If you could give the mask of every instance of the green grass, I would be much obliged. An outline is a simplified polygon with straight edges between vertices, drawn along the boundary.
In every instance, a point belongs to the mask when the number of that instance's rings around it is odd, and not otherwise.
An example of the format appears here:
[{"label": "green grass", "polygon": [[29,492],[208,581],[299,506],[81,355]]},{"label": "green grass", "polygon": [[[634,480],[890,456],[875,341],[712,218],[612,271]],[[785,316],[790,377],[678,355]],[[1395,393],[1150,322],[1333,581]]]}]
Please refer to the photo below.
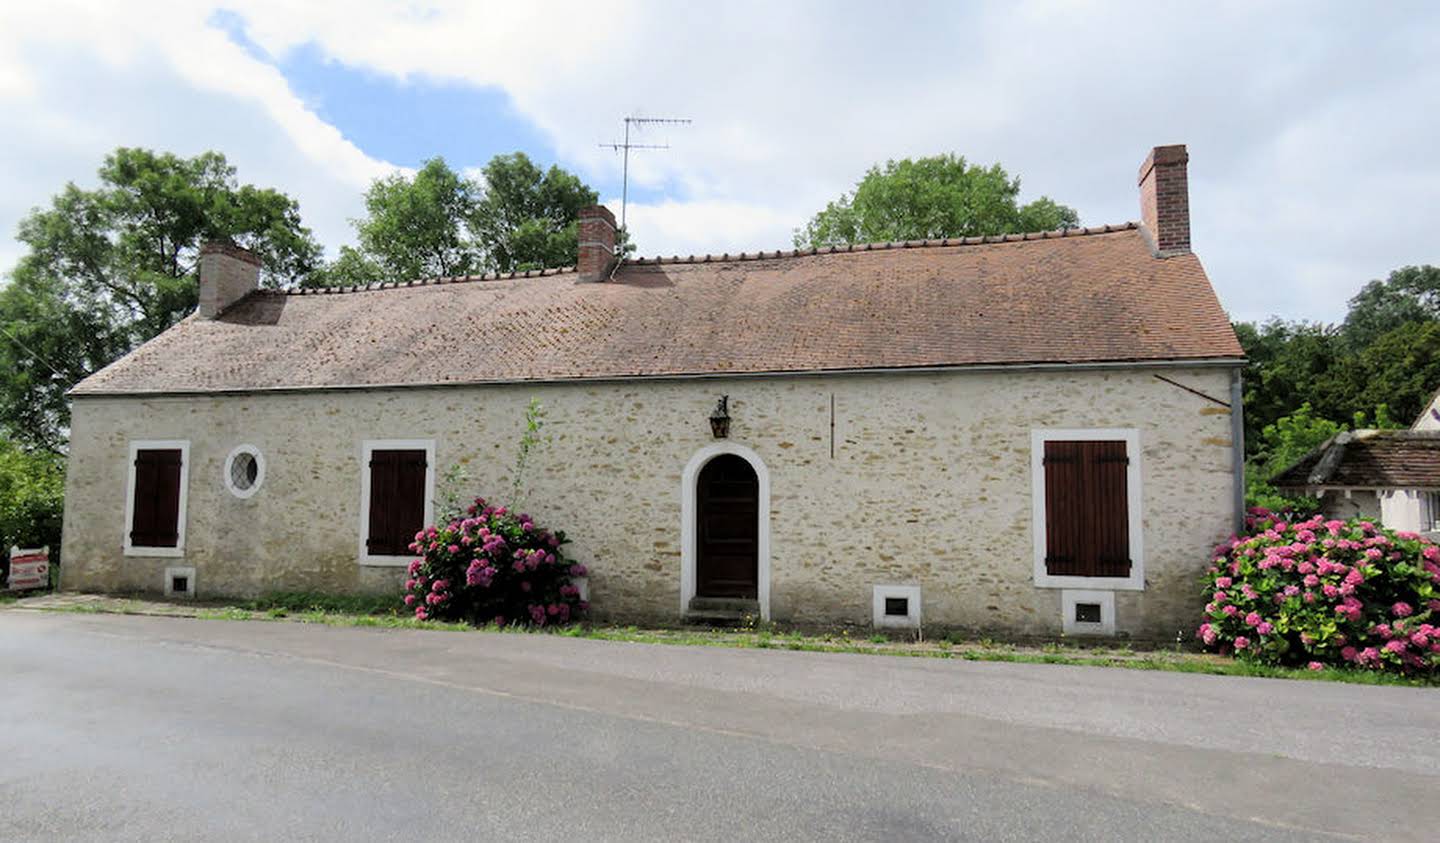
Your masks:
[{"label": "green grass", "polygon": [[309,592],[274,592],[255,599],[238,603],[237,607],[251,611],[266,612],[272,617],[283,617],[289,614],[320,613],[362,616],[398,616],[403,605],[398,597],[386,595],[339,595]]},{"label": "green grass", "polygon": [[[1330,681],[1372,685],[1440,686],[1440,677],[1422,679],[1368,671],[1329,668],[1319,671],[1268,666],[1182,649],[1135,650],[1128,642],[1111,645],[1053,642],[1025,645],[982,638],[975,641],[952,632],[937,640],[911,641],[843,629],[822,633],[779,630],[772,623],[737,629],[659,628],[583,624],[544,630],[515,627],[472,627],[466,624],[416,620],[392,597],[326,595],[287,591],[229,605],[193,606],[195,618],[238,621],[288,621],[338,626],[555,636],[658,645],[707,646],[966,660],[970,661],[1068,665],[1166,671],[1216,675]],[[116,599],[56,608],[51,611],[135,614],[156,613],[142,600]],[[14,603],[15,597],[0,593],[0,602]]]}]

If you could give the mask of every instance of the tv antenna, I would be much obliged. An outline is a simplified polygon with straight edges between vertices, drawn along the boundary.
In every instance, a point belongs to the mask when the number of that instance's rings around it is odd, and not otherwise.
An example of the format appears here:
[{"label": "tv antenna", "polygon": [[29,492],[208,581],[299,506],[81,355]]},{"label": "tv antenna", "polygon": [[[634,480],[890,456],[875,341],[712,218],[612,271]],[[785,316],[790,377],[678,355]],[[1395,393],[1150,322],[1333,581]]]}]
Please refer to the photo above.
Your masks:
[{"label": "tv antenna", "polygon": [[626,230],[626,214],[628,202],[628,158],[631,149],[669,149],[669,144],[647,144],[631,143],[630,138],[632,124],[637,127],[654,124],[669,124],[673,125],[690,124],[692,120],[683,118],[654,118],[627,116],[624,119],[624,142],[597,144],[603,148],[609,148],[615,151],[623,151],[622,180],[622,202],[621,231]]}]

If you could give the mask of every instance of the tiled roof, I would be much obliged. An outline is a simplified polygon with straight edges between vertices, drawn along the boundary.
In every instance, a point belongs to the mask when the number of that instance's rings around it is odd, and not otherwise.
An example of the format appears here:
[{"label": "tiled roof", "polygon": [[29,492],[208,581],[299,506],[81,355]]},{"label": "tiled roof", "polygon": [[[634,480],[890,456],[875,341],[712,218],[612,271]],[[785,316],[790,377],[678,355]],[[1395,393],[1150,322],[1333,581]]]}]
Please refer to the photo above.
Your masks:
[{"label": "tiled roof", "polygon": [[1065,232],[868,245],[827,249],[626,261],[609,282],[581,283],[572,270],[442,279],[325,291],[257,292],[213,320],[189,318],[78,385],[73,394],[183,392],[761,373],[793,373],[838,370],[1242,358],[1241,348],[1196,256],[1155,258],[1134,223]]},{"label": "tiled roof", "polygon": [[1343,433],[1331,438],[1273,479],[1272,484],[1283,489],[1300,489],[1326,486],[1344,488],[1440,488],[1440,431],[1388,430],[1362,430]]}]

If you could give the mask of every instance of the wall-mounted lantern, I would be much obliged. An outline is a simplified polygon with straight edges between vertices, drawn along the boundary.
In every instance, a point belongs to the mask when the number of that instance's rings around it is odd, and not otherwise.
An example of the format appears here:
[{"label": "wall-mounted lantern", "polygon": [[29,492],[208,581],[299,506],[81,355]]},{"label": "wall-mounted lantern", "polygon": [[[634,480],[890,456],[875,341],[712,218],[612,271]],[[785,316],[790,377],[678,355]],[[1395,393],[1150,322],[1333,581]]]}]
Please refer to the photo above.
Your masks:
[{"label": "wall-mounted lantern", "polygon": [[722,395],[718,401],[709,419],[714,437],[718,439],[728,438],[730,418],[728,411],[728,395]]}]

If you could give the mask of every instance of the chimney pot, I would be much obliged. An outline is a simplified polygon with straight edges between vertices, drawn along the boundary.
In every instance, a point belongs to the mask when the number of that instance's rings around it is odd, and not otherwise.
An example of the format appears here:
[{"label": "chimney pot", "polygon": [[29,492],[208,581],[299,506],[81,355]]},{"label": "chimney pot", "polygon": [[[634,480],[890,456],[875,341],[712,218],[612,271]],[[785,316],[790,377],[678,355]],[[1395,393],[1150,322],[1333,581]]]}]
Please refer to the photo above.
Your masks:
[{"label": "chimney pot", "polygon": [[252,252],[229,243],[211,242],[201,246],[199,268],[199,298],[198,315],[203,318],[215,319],[232,305],[258,288],[261,259]]},{"label": "chimney pot", "polygon": [[582,282],[606,281],[615,263],[616,223],[613,213],[603,205],[585,207],[579,212],[578,228],[578,252],[577,269]]},{"label": "chimney pot", "polygon": [[1138,180],[1140,191],[1141,217],[1142,225],[1156,255],[1162,257],[1189,253],[1191,249],[1187,170],[1188,154],[1185,144],[1154,147],[1140,168]]}]

